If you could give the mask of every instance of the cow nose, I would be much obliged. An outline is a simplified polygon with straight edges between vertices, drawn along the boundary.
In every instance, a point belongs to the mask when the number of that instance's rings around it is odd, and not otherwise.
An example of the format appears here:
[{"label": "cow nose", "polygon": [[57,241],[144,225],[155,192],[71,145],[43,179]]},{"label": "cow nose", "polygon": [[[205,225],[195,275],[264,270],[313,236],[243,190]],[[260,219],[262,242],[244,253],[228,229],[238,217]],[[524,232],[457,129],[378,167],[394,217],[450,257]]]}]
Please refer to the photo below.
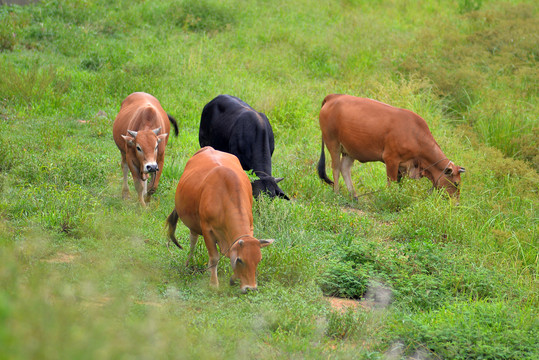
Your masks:
[{"label": "cow nose", "polygon": [[158,170],[158,165],[156,164],[150,164],[146,165],[146,171],[149,172],[157,172]]}]

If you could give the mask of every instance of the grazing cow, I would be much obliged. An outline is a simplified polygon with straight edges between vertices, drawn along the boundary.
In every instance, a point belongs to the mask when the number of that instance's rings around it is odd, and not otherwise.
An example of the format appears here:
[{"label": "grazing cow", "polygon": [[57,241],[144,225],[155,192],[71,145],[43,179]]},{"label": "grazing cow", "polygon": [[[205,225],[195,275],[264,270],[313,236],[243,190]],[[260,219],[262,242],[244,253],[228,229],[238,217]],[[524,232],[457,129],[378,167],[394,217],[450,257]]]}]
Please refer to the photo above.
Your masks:
[{"label": "grazing cow", "polygon": [[[464,168],[456,165],[446,157],[432,135],[425,121],[418,115],[410,111],[394,107],[374,100],[346,95],[333,94],[325,97],[319,116],[319,121],[322,134],[322,147],[318,170],[319,177],[329,184],[333,184],[337,193],[339,174],[341,172],[348,190],[357,199],[351,179],[351,170],[354,160],[364,162],[381,161],[385,163],[388,181],[397,181],[406,174],[415,179],[426,176],[436,188],[444,188],[450,195],[459,196],[459,185]],[[331,156],[334,182],[326,176],[325,166],[324,142]]]},{"label": "grazing cow", "polygon": [[253,198],[250,182],[239,161],[234,155],[215,150],[210,147],[204,147],[196,153],[187,163],[176,190],[175,199],[175,208],[167,219],[169,238],[181,249],[179,244],[174,235],[178,218],[190,229],[190,252],[187,260],[186,267],[192,258],[199,234],[203,236],[209,255],[209,267],[211,271],[211,284],[218,287],[217,266],[220,258],[218,246],[223,256],[229,257],[234,271],[230,284],[239,279],[242,292],[257,288],[256,277],[256,268],[261,259],[261,248],[270,245],[274,240],[259,240],[253,237],[253,219],[252,210]]},{"label": "grazing cow", "polygon": [[207,104],[205,106],[202,112],[199,133],[199,142],[201,147],[210,146],[218,150],[230,153],[237,156],[244,170],[253,170],[259,179],[252,182],[253,196],[258,197],[261,192],[265,192],[272,198],[277,196],[289,200],[277,184],[284,178],[273,178],[272,173],[271,159],[274,149],[274,135],[270,124],[265,114],[256,111],[240,99],[229,95],[219,95]]},{"label": "grazing cow", "polygon": [[[162,171],[164,162],[165,148],[168,141],[168,135],[170,128],[169,122],[174,125],[176,137],[178,133],[178,127],[175,119],[166,113],[157,99],[150,94],[139,92],[131,93],[123,102],[113,125],[113,138],[121,153],[123,176],[123,186],[122,193],[125,199],[130,195],[127,181],[128,171],[131,172],[141,205],[145,205],[157,188]],[[151,173],[152,177],[149,189],[147,187],[147,179]]]}]

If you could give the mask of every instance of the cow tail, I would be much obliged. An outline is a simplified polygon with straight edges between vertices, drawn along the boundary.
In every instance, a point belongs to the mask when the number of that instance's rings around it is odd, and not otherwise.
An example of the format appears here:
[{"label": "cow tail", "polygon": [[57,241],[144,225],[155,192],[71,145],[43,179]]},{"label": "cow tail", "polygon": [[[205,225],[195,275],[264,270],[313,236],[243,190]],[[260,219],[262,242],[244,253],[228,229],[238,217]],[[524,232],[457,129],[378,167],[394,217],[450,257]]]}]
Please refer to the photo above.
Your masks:
[{"label": "cow tail", "polygon": [[333,185],[333,181],[331,181],[328,177],[326,173],[325,166],[325,159],[324,142],[322,137],[322,139],[321,152],[320,159],[317,166],[318,172],[319,177],[327,183],[331,185]]},{"label": "cow tail", "polygon": [[168,118],[171,124],[173,125],[175,133],[175,136],[178,136],[179,132],[178,126],[176,121],[174,117],[167,113]]},{"label": "cow tail", "polygon": [[176,227],[179,217],[177,212],[175,208],[168,217],[166,221],[166,227],[168,227],[168,236],[171,241],[180,249],[184,248],[180,245],[175,237],[175,233]]}]

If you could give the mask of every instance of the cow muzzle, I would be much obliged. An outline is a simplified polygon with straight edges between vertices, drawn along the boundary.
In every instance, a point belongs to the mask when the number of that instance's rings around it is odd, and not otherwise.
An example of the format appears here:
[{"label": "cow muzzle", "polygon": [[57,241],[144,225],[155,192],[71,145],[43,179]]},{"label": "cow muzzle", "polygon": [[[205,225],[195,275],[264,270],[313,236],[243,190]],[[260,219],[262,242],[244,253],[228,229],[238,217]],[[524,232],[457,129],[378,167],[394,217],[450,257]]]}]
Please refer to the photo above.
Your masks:
[{"label": "cow muzzle", "polygon": [[253,288],[253,286],[249,286],[247,285],[242,287],[240,288],[242,289],[240,289],[243,294],[245,294],[252,291],[257,291],[257,287],[256,284]]},{"label": "cow muzzle", "polygon": [[149,163],[145,165],[144,170],[145,173],[154,173],[158,171],[159,171],[159,167],[158,167],[157,163]]}]

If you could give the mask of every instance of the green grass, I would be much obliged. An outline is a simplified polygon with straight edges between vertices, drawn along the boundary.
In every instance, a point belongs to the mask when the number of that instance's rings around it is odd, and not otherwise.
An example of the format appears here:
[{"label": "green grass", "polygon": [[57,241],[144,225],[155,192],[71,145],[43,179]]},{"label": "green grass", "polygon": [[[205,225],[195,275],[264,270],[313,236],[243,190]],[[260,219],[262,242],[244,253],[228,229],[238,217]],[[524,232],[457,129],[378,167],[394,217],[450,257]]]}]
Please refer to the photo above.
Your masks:
[{"label": "green grass", "polygon": [[[282,2],[158,1],[56,1],[24,6],[0,6],[0,286],[0,358],[174,358],[247,359],[301,358],[376,359],[418,356],[440,359],[533,359],[539,355],[537,276],[539,264],[537,144],[537,6],[531,1],[462,1],[412,2],[400,1]],[[264,249],[258,271],[259,291],[243,295],[226,281],[232,272],[227,258],[219,264],[220,289],[210,288],[206,249],[200,241],[191,268],[184,267],[187,252],[166,246],[165,220],[174,205],[174,191],[188,159],[198,148],[198,125],[203,105],[222,92],[237,96],[268,115],[275,134],[274,175],[286,177],[280,185],[293,201],[261,199],[253,208],[256,237],[276,239],[273,245]],[[429,193],[430,181],[407,179],[387,187],[383,163],[355,164],[351,175],[360,199],[353,202],[342,183],[339,195],[318,179],[315,169],[321,145],[317,116],[325,94],[342,93],[369,97],[412,110],[424,117],[446,155],[465,169],[459,206],[439,192]],[[131,200],[122,200],[120,155],[112,139],[112,124],[123,99],[133,91],[149,91],[178,122],[181,134],[169,141],[161,183],[147,209],[139,207],[131,181]],[[327,295],[361,300],[361,306],[343,311],[331,307]],[[185,247],[188,242],[188,229],[179,224],[176,236]]]}]

